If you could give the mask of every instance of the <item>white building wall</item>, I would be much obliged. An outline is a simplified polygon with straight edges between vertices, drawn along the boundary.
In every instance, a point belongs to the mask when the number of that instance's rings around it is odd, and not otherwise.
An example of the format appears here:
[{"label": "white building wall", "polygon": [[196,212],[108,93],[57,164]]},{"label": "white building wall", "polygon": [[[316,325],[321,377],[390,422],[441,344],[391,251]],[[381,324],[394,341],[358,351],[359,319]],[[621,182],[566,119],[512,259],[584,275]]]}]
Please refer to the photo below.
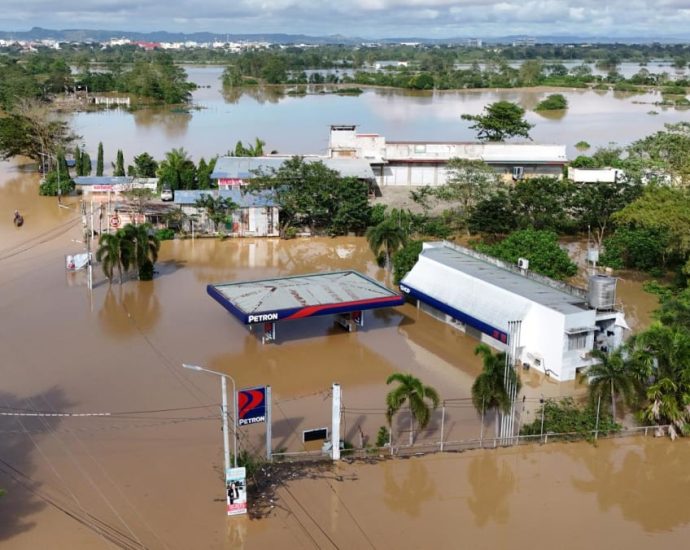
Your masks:
[{"label": "white building wall", "polygon": [[519,346],[520,350],[520,361],[542,372],[548,372],[553,375],[559,380],[563,380],[562,365],[562,353],[564,333],[564,318],[563,314],[531,301],[531,307],[522,321]]}]

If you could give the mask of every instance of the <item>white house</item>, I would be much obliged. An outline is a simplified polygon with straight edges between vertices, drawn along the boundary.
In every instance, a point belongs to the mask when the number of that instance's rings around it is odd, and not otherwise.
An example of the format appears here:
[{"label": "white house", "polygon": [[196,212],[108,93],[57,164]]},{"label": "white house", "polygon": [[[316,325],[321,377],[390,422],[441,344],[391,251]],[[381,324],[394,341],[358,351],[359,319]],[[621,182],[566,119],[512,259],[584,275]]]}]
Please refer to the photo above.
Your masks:
[{"label": "white house", "polygon": [[507,180],[515,180],[537,176],[562,177],[567,158],[565,145],[520,144],[487,142],[390,141],[378,134],[357,134],[355,125],[331,125],[328,156],[335,158],[363,159],[369,161],[379,186],[436,186],[445,184],[447,177],[447,163],[452,158],[484,161]]},{"label": "white house", "polygon": [[621,180],[625,175],[621,169],[612,168],[588,169],[568,167],[568,179],[577,183],[614,183]]},{"label": "white house", "polygon": [[426,243],[416,264],[400,283],[400,290],[416,301],[421,309],[500,350],[515,349],[515,359],[525,367],[532,367],[562,381],[575,379],[578,371],[592,363],[588,353],[595,349],[610,351],[621,345],[624,331],[628,329],[623,313],[615,307],[615,278],[599,276],[591,277],[588,291],[541,276],[448,242]]}]

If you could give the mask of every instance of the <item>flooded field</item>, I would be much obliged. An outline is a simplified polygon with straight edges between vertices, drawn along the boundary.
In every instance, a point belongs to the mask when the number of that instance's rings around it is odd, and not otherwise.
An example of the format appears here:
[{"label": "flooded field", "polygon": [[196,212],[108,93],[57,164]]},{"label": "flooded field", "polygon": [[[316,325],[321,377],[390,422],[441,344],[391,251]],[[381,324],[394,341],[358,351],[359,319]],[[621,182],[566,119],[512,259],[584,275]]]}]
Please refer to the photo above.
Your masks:
[{"label": "flooded field", "polygon": [[613,142],[624,145],[664,128],[664,124],[689,120],[687,110],[652,105],[662,99],[658,93],[636,94],[576,89],[559,90],[569,101],[568,111],[540,114],[531,110],[552,90],[540,89],[444,91],[430,92],[368,88],[358,97],[313,94],[302,97],[287,96],[283,88],[251,88],[223,94],[219,83],[223,67],[188,66],[189,80],[204,86],[193,93],[193,102],[197,108],[186,112],[170,108],[138,110],[133,113],[117,110],[75,114],[72,120],[74,131],[81,136],[86,149],[94,160],[99,140],[105,144],[106,161],[114,160],[117,148],[122,148],[127,162],[135,155],[145,151],[160,159],[172,148],[183,147],[196,159],[227,153],[239,139],[248,142],[258,137],[267,142],[265,150],[289,154],[324,154],[328,147],[328,130],[330,124],[358,124],[361,132],[384,134],[389,140],[452,141],[471,141],[476,138],[468,123],[460,118],[462,113],[479,114],[487,104],[500,100],[516,101],[527,110],[527,119],[535,126],[530,134],[536,143],[567,144],[570,158],[578,154],[573,145],[582,140],[589,142],[593,148]]},{"label": "flooded field", "polygon": [[[343,387],[343,435],[349,441],[371,443],[384,419],[385,378],[395,371],[410,372],[440,390],[442,399],[466,399],[480,365],[473,353],[476,342],[408,306],[369,314],[362,332],[346,333],[326,317],[281,324],[278,344],[264,346],[205,293],[208,283],[354,268],[382,281],[386,279],[362,238],[292,240],[193,240],[164,242],[155,281],[108,285],[97,269],[93,292],[87,289],[82,274],[64,274],[64,255],[82,250],[80,221],[73,199],[60,209],[55,198],[37,197],[37,176],[14,164],[0,163],[0,407],[2,411],[104,413],[110,416],[48,417],[0,417],[0,486],[9,492],[0,501],[0,544],[11,549],[103,547],[192,548],[341,547],[457,548],[460,539],[473,548],[497,548],[511,541],[516,548],[534,548],[536,539],[571,548],[616,541],[631,549],[648,547],[650,541],[672,549],[688,534],[684,502],[689,482],[683,466],[690,458],[688,443],[646,440],[546,446],[401,460],[375,465],[340,465],[331,477],[301,481],[280,491],[276,511],[267,520],[225,519],[223,507],[221,432],[218,411],[220,390],[217,378],[182,370],[181,363],[194,363],[232,375],[239,387],[270,383],[274,401],[273,449],[300,450],[302,430],[328,425],[330,411],[329,386],[336,381]],[[448,410],[446,439],[478,438],[481,423],[468,403]],[[621,296],[644,327],[655,304],[641,293],[641,282],[624,280]],[[580,390],[530,374],[524,379],[527,396],[558,395]],[[240,446],[262,454],[264,428],[256,426],[241,430]],[[417,441],[438,441],[439,414]],[[407,439],[407,423],[404,414],[394,426],[394,438]],[[12,226],[10,214],[18,207],[27,220],[21,230]]]}]

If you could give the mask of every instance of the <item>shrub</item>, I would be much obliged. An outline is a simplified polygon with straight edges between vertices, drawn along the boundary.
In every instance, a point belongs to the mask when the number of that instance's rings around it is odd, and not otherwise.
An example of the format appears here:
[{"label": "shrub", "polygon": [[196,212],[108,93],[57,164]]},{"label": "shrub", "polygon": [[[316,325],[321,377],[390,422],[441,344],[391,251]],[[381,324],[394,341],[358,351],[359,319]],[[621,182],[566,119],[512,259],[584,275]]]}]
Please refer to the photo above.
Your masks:
[{"label": "shrub", "polygon": [[172,229],[168,228],[164,228],[162,229],[158,229],[155,234],[158,239],[162,241],[163,240],[173,240],[175,237],[175,233]]},{"label": "shrub", "polygon": [[535,109],[537,111],[560,110],[566,109],[568,105],[567,99],[561,94],[551,94],[537,105]]},{"label": "shrub", "polygon": [[[45,177],[39,188],[39,195],[46,196],[57,196],[58,192],[58,177],[56,171],[50,171]],[[74,181],[70,178],[65,176],[62,172],[60,176],[59,186],[62,196],[68,195],[74,190],[75,186]]]},{"label": "shrub", "polygon": [[376,441],[376,447],[383,447],[389,445],[390,436],[390,432],[386,426],[381,426],[378,431]]},{"label": "shrub", "polygon": [[393,256],[394,281],[396,284],[400,282],[405,275],[410,271],[417,261],[422,249],[422,241],[410,241],[401,249],[396,252]]}]

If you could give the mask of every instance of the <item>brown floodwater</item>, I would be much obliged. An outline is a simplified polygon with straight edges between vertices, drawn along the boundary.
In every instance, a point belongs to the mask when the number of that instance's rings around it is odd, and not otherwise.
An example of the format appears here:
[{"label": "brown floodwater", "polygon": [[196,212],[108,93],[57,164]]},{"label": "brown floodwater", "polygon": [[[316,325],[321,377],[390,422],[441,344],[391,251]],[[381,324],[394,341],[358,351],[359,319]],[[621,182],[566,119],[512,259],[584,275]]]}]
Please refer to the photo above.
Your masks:
[{"label": "brown floodwater", "polygon": [[[205,293],[209,283],[353,268],[384,281],[363,238],[168,241],[163,244],[155,281],[109,285],[96,269],[94,290],[88,291],[83,274],[65,274],[64,255],[82,250],[80,220],[73,200],[60,209],[55,198],[37,196],[37,177],[16,164],[0,163],[0,404],[1,410],[115,412],[117,416],[81,417],[0,417],[0,486],[9,492],[0,501],[0,540],[3,548],[90,548],[106,546],[105,535],[137,541],[149,548],[263,548],[279,544],[291,548],[311,547],[303,525],[316,537],[318,547],[328,547],[328,537],[301,515],[312,515],[340,548],[361,548],[366,534],[375,547],[424,548],[427,540],[443,547],[457,547],[453,532],[479,547],[496,548],[511,540],[520,548],[534,547],[536,540],[555,541],[570,529],[566,544],[577,540],[596,546],[598,539],[626,541],[626,548],[643,548],[651,539],[670,549],[685,525],[687,478],[680,466],[690,458],[686,442],[636,441],[582,445],[534,447],[488,453],[449,455],[337,468],[341,478],[299,482],[282,493],[274,516],[262,521],[223,517],[222,453],[218,414],[220,390],[217,378],[182,370],[181,363],[194,363],[233,375],[238,387],[271,384],[274,398],[273,448],[301,450],[301,430],[329,425],[331,383],[339,382],[343,389],[343,435],[355,444],[372,443],[384,419],[385,379],[395,371],[409,372],[438,388],[444,400],[457,400],[446,410],[445,440],[477,439],[482,427],[467,399],[480,365],[473,353],[476,342],[409,306],[367,314],[365,330],[347,334],[326,318],[306,319],[279,327],[278,344],[264,346]],[[525,377],[525,394],[531,397],[579,392],[581,388],[543,380],[536,372]],[[263,426],[241,430],[240,447],[263,453]],[[425,431],[416,436],[420,443],[440,440],[440,410]],[[409,434],[404,413],[394,423],[394,441],[406,442]],[[16,207],[26,216],[21,230],[10,222]]]}]

